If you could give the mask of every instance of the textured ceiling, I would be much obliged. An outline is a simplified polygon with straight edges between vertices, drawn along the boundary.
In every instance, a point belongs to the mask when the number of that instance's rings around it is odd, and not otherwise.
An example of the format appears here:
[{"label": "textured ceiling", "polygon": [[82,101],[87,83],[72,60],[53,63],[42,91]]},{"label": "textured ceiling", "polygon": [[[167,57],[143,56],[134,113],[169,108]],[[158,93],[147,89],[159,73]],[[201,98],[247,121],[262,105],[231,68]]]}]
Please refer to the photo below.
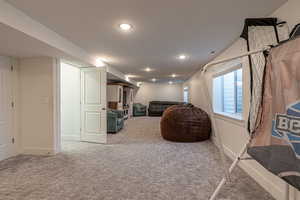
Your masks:
[{"label": "textured ceiling", "polygon": [[[47,26],[94,56],[104,57],[109,64],[124,73],[136,75],[135,81],[145,81],[154,77],[160,80],[169,80],[172,73],[181,75],[175,79],[184,80],[197,70],[200,66],[212,59],[211,51],[216,51],[217,54],[233,42],[239,35],[242,29],[244,19],[248,17],[262,17],[269,14],[286,1],[284,0],[202,0],[110,0],[105,1],[97,0],[53,0],[49,1],[33,0],[7,0],[14,6],[41,23]],[[132,24],[134,29],[129,33],[123,33],[118,29],[118,25],[125,22]],[[190,57],[185,61],[180,61],[175,57],[183,52]],[[155,69],[150,74],[141,70],[147,66]]]}]

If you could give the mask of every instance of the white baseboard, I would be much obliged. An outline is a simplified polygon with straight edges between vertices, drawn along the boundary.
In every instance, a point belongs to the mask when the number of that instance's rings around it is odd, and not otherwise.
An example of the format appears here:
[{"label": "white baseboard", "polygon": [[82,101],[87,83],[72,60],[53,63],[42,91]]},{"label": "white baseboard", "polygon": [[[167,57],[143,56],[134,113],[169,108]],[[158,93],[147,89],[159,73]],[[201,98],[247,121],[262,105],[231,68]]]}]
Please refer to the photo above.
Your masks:
[{"label": "white baseboard", "polygon": [[61,138],[62,136],[62,141],[81,141],[80,134],[76,135],[74,135],[62,134]]},{"label": "white baseboard", "polygon": [[15,146],[13,145],[0,145],[0,161],[6,159],[10,157],[16,156],[18,153],[18,152]]},{"label": "white baseboard", "polygon": [[[280,188],[279,186],[275,184],[264,176],[264,173],[271,173],[264,169],[262,168],[264,167],[259,167],[259,163],[255,162],[257,161],[243,160],[245,161],[240,161],[239,166],[242,169],[260,185],[274,197],[274,198],[278,200],[282,200],[284,199],[284,195],[285,193],[284,188]],[[226,146],[224,146],[224,150],[226,155],[231,159],[233,160],[238,156]],[[212,137],[211,139],[213,143],[217,146],[217,142],[215,137]],[[257,169],[260,168],[259,170]]]},{"label": "white baseboard", "polygon": [[36,148],[24,147],[22,151],[22,154],[27,155],[54,155],[56,154],[54,149],[42,148]]},{"label": "white baseboard", "polygon": [[[267,191],[276,199],[279,200],[284,199],[284,189],[275,184],[264,176],[263,174],[266,173],[271,173],[261,167],[260,168],[259,165],[260,164],[253,160],[243,160],[245,161],[240,161],[239,166],[242,169],[250,176],[260,185]],[[238,156],[228,148],[229,147],[224,146],[224,150],[226,155],[228,156],[233,160]],[[260,169],[261,170],[256,169],[259,167]]]}]

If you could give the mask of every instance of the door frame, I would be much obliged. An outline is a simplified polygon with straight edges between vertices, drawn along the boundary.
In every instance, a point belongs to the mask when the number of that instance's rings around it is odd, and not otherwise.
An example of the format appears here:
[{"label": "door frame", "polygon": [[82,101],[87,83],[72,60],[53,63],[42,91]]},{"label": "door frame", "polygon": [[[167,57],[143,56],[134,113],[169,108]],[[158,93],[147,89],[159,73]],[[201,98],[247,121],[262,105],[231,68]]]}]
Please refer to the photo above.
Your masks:
[{"label": "door frame", "polygon": [[[53,123],[54,143],[54,153],[58,153],[62,151],[61,138],[61,87],[61,63],[64,62],[76,66],[80,68],[87,68],[92,66],[82,65],[78,64],[68,60],[62,59],[56,59],[55,66],[53,66]],[[107,67],[104,67],[106,72],[107,72]]]},{"label": "door frame", "polygon": [[53,124],[54,144],[54,154],[61,152],[61,76],[61,62],[63,62],[63,60],[61,59],[56,59],[55,64],[54,63],[52,74],[53,72]]}]

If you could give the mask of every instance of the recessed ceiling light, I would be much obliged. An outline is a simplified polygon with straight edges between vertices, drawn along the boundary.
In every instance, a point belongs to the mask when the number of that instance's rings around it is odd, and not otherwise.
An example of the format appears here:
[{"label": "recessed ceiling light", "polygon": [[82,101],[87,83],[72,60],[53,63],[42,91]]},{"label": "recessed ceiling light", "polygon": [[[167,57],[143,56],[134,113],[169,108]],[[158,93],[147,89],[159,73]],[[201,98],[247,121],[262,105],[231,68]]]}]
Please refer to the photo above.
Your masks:
[{"label": "recessed ceiling light", "polygon": [[173,84],[173,82],[171,81],[169,81],[169,84]]},{"label": "recessed ceiling light", "polygon": [[144,69],[144,71],[149,72],[153,71],[153,69],[152,69],[148,67]]},{"label": "recessed ceiling light", "polygon": [[156,78],[152,78],[151,80],[152,82],[156,82],[158,80]]},{"label": "recessed ceiling light", "polygon": [[120,24],[119,26],[121,30],[126,31],[128,31],[132,29],[132,25],[124,23],[125,24]]},{"label": "recessed ceiling light", "polygon": [[96,67],[102,67],[106,66],[106,63],[102,60],[104,59],[98,58],[96,60]]},{"label": "recessed ceiling light", "polygon": [[183,54],[182,54],[177,57],[181,60],[183,60],[187,59],[187,56]]}]

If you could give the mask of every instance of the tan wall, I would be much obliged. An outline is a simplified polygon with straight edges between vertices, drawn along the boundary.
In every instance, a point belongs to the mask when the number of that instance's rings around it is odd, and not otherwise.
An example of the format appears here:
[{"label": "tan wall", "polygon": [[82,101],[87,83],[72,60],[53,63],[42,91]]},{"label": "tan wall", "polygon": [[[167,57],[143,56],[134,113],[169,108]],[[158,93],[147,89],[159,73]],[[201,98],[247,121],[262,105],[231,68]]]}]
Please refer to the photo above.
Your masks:
[{"label": "tan wall", "polygon": [[296,24],[300,23],[300,14],[299,10],[300,6],[300,1],[298,0],[288,0],[285,4],[275,11],[271,16],[275,17],[279,17],[278,18],[288,22],[290,29],[292,29]]},{"label": "tan wall", "polygon": [[53,119],[54,102],[53,100],[54,96],[53,91],[53,69],[56,64],[56,59],[45,57],[40,58],[35,58],[21,59],[19,69],[19,87],[20,91],[19,93],[20,119],[20,124],[19,128],[21,137],[22,149],[22,153],[29,154],[51,154],[55,152],[55,137],[53,127],[54,120]]}]

